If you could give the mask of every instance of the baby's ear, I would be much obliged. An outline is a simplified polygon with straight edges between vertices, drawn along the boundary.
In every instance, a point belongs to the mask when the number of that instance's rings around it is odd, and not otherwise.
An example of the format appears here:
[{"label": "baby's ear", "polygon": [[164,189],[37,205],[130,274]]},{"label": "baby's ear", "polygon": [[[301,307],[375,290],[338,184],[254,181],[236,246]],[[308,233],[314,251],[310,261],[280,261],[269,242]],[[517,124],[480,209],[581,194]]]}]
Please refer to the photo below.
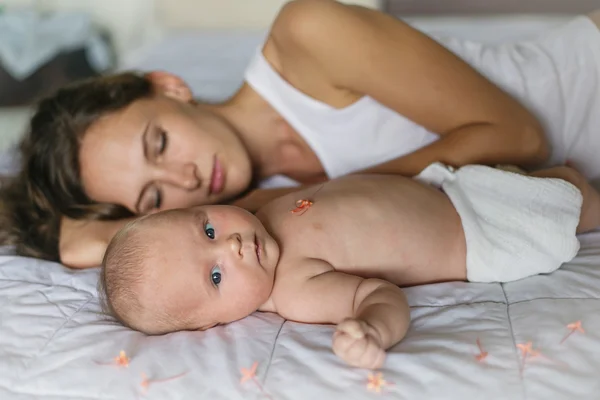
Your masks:
[{"label": "baby's ear", "polygon": [[178,76],[164,71],[154,71],[146,74],[146,76],[151,82],[156,93],[160,93],[179,101],[185,102],[189,102],[193,100],[193,95],[191,90],[185,81]]}]

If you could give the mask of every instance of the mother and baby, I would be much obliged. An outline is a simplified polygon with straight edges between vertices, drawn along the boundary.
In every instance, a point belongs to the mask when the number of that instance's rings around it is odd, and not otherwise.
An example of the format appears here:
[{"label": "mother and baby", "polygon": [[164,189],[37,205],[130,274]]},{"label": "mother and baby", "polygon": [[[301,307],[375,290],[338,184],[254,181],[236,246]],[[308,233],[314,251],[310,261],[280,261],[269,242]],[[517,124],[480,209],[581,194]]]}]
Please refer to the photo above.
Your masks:
[{"label": "mother and baby", "polygon": [[600,226],[600,196],[593,185],[600,175],[600,11],[579,17],[535,39],[493,46],[449,38],[436,41],[398,19],[377,11],[327,0],[293,0],[281,8],[268,36],[246,70],[244,83],[229,100],[216,104],[197,101],[184,81],[168,72],[124,73],[78,82],[61,89],[40,101],[21,145],[22,166],[18,175],[2,188],[2,242],[14,245],[19,254],[59,261],[75,269],[103,265],[100,282],[106,309],[127,326],[151,334],[204,329],[238,320],[255,311],[275,312],[297,322],[337,324],[332,349],[351,365],[373,368],[383,365],[386,349],[404,338],[411,315],[401,287],[445,281],[504,282],[553,271],[575,256],[580,245],[575,235]]}]

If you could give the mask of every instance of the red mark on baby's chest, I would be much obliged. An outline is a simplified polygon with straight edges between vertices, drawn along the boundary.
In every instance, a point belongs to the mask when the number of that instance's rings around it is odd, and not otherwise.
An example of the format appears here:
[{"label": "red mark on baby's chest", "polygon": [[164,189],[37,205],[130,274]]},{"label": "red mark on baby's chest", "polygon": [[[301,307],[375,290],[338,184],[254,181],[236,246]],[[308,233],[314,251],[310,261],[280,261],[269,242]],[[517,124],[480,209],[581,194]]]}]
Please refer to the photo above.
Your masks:
[{"label": "red mark on baby's chest", "polygon": [[296,200],[296,208],[290,211],[292,214],[296,214],[301,215],[305,212],[314,204],[312,201],[306,199]]},{"label": "red mark on baby's chest", "polygon": [[[305,213],[314,203],[312,200],[306,199],[301,199],[296,201],[295,205],[297,207],[289,211],[293,214],[301,215]],[[324,184],[323,184],[314,192],[313,196],[315,195],[323,188]]]}]

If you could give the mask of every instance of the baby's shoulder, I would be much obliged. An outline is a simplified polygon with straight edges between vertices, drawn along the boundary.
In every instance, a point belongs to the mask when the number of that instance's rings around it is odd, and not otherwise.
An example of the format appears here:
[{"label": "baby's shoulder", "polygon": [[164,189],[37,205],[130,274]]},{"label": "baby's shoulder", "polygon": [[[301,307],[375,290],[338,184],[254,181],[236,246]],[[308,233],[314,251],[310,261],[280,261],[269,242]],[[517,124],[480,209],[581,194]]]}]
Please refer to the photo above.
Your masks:
[{"label": "baby's shoulder", "polygon": [[306,218],[310,216],[307,212],[312,210],[313,201],[302,192],[286,195],[271,202],[259,210],[256,215],[263,223],[269,232],[283,241],[286,247],[293,247],[294,242],[297,242],[305,227],[311,224],[312,218]]},{"label": "baby's shoulder", "polygon": [[280,285],[289,287],[290,286],[301,285],[309,281],[313,278],[327,272],[334,271],[334,267],[328,262],[321,259],[288,255],[290,256],[283,255],[281,258],[277,268],[277,272],[275,280],[275,286]]},{"label": "baby's shoulder", "polygon": [[284,310],[289,310],[290,307],[294,308],[299,305],[303,301],[297,302],[310,294],[311,284],[316,277],[325,274],[334,270],[333,266],[327,262],[323,260],[311,258],[291,257],[288,259],[283,258],[278,266],[272,293],[272,298],[276,306],[278,313],[290,317],[290,314],[285,314]]}]

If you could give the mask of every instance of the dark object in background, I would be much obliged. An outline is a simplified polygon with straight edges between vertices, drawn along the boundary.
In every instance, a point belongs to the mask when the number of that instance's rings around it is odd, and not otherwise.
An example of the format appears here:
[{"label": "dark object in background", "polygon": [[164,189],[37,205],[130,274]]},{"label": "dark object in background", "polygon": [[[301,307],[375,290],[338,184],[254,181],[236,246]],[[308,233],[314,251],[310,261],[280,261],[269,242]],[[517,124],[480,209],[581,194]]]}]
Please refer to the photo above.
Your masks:
[{"label": "dark object in background", "polygon": [[[86,47],[62,52],[36,70],[33,74],[22,80],[17,80],[0,65],[0,107],[9,107],[29,105],[35,102],[42,96],[72,81],[99,75],[108,71],[97,71],[88,60]],[[108,35],[101,35],[108,47],[112,50],[111,41]],[[116,55],[112,54],[113,64]]]},{"label": "dark object in background", "polygon": [[93,76],[98,74],[90,65],[87,60],[85,49],[72,51],[59,54],[40,68],[33,74],[24,80],[20,81],[13,78],[4,68],[0,67],[0,107],[19,106],[30,104],[42,95],[73,80]]}]

